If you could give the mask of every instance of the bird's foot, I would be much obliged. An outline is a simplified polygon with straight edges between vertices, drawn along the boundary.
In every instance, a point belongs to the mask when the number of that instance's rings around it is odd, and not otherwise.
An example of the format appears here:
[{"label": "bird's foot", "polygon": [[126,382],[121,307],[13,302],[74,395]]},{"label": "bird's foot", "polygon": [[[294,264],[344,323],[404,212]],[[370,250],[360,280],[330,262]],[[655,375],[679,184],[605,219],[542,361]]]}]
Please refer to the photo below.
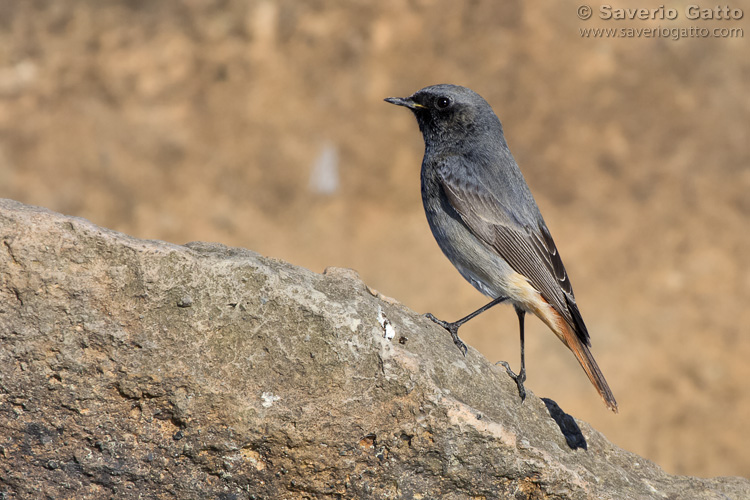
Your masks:
[{"label": "bird's foot", "polygon": [[456,322],[451,323],[439,319],[430,313],[424,314],[424,316],[444,328],[450,333],[454,343],[463,354],[466,357],[468,349],[466,345],[458,336],[458,330],[461,324],[462,323]]},{"label": "bird's foot", "polygon": [[515,382],[517,386],[521,400],[524,401],[526,397],[526,392],[525,388],[523,384],[526,380],[526,376],[525,367],[520,370],[519,374],[515,374],[511,369],[509,364],[505,361],[498,361],[495,365],[499,364],[503,366],[506,370],[508,374]]}]

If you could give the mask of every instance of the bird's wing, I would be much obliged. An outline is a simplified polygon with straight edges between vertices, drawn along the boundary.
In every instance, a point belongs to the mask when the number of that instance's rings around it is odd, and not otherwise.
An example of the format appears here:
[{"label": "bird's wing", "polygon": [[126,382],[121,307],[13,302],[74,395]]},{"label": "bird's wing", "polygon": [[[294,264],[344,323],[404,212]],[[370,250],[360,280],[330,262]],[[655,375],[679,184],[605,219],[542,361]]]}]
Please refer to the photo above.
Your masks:
[{"label": "bird's wing", "polygon": [[549,231],[540,215],[535,217],[518,217],[519,209],[511,205],[519,201],[503,195],[506,191],[502,185],[488,186],[494,176],[478,176],[475,168],[470,170],[462,159],[454,158],[436,165],[439,180],[450,203],[473,234],[495,250],[518,273],[527,278],[530,283],[542,296],[566,321],[585,345],[590,345],[589,335],[576,304],[571,284],[562,261]]}]

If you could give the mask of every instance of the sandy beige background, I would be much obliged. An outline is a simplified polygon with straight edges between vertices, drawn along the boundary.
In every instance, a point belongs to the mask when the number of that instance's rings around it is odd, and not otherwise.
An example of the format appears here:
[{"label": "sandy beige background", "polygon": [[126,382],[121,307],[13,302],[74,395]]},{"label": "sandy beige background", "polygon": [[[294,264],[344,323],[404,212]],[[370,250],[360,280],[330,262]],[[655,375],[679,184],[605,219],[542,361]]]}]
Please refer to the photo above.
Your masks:
[{"label": "sandy beige background", "polygon": [[[566,411],[593,424],[617,444],[650,458],[672,473],[750,476],[750,336],[750,162],[749,27],[750,2],[731,3],[749,13],[740,21],[687,21],[682,14],[686,2],[669,4],[681,11],[679,20],[623,21],[579,20],[576,2],[328,1],[51,1],[5,0],[0,3],[0,195],[73,215],[140,237],[173,241],[210,240],[248,248],[319,271],[330,265],[356,268],[368,284],[414,309],[452,320],[483,304],[484,298],[464,281],[441,254],[425,223],[419,192],[419,169],[423,144],[410,113],[381,102],[385,96],[406,95],[426,85],[445,82],[469,85],[490,101],[504,123],[506,135],[562,253],[592,337],[595,354],[621,405],[620,415],[609,414],[570,353],[536,320],[528,321],[528,387],[537,395],[555,399]],[[517,319],[510,308],[497,308],[463,329],[464,339],[490,359],[518,363]],[[744,27],[744,36],[736,38],[589,39],[580,37],[579,28],[598,27]],[[324,194],[310,179],[321,156],[338,169],[336,191]],[[622,7],[649,7],[629,1]]]}]

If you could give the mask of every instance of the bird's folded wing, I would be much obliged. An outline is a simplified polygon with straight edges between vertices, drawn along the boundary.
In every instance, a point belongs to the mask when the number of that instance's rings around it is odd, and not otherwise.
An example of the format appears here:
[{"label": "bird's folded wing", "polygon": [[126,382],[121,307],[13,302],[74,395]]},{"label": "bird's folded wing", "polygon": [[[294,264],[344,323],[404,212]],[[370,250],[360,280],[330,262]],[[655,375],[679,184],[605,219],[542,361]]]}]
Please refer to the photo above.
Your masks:
[{"label": "bird's folded wing", "polygon": [[584,345],[590,345],[589,336],[575,301],[570,281],[554,242],[541,216],[534,220],[519,221],[515,215],[519,210],[510,205],[515,201],[502,196],[502,186],[487,187],[485,180],[462,166],[446,164],[438,167],[438,176],[448,200],[471,232],[494,250],[518,273],[526,277],[530,283],[555,309],[573,329]]}]

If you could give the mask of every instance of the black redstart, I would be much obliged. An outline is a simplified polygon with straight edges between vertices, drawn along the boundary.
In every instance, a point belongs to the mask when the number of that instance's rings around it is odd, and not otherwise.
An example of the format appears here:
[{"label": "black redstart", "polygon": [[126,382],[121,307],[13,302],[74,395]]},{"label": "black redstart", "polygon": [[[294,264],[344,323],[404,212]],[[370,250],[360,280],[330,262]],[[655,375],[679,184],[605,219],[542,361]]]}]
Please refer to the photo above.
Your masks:
[{"label": "black redstart", "polygon": [[456,333],[462,324],[495,305],[507,301],[513,304],[519,319],[521,346],[521,368],[517,376],[504,361],[508,374],[516,381],[521,399],[525,398],[524,315],[530,311],[543,321],[574,354],[608,407],[617,413],[617,403],[590,350],[590,338],[576,303],[571,284],[554,242],[525,180],[508,148],[501,123],[488,103],[471,89],[444,84],[427,87],[406,98],[386,98],[387,102],[409,108],[415,115],[426,144],[421,173],[422,198],[430,228],[441,249],[466,280],[482,293],[494,299],[487,305],[453,323],[442,321],[429,314],[427,316],[450,332],[455,343],[465,355],[467,349]]}]

